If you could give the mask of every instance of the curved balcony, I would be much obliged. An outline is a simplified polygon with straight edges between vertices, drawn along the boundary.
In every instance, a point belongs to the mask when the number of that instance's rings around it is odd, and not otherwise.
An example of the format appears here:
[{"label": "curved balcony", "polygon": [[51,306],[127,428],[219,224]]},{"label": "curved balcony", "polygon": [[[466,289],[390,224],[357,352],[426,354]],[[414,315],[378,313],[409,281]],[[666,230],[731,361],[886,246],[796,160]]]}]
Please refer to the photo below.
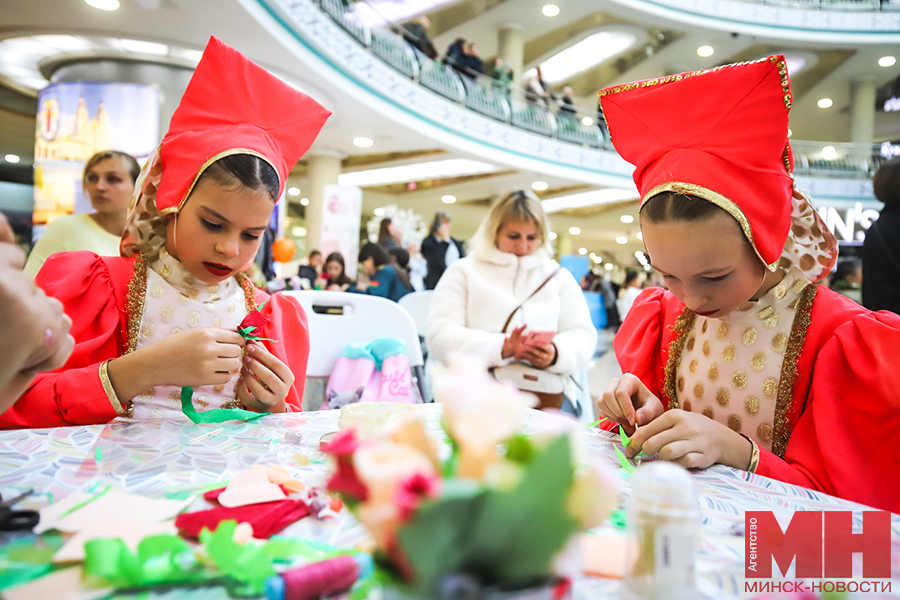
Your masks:
[{"label": "curved balcony", "polygon": [[[631,166],[621,159],[606,139],[597,114],[579,109],[574,113],[560,111],[486,77],[469,77],[442,63],[430,59],[409,44],[398,34],[386,28],[368,29],[359,25],[339,0],[240,0],[264,25],[303,61],[320,68],[319,73],[349,93],[368,93],[373,102],[393,118],[421,127],[433,138],[448,145],[520,168],[556,174],[588,183],[609,186],[631,186]],[[795,174],[799,184],[820,198],[855,200],[872,200],[871,176],[883,160],[876,146],[867,144],[828,144],[820,142],[791,141],[795,155]]]},{"label": "curved balcony", "polygon": [[710,27],[721,30],[786,39],[831,42],[900,43],[900,0],[717,0],[713,2],[705,0],[612,0],[619,4],[641,12],[652,14],[677,22]]}]

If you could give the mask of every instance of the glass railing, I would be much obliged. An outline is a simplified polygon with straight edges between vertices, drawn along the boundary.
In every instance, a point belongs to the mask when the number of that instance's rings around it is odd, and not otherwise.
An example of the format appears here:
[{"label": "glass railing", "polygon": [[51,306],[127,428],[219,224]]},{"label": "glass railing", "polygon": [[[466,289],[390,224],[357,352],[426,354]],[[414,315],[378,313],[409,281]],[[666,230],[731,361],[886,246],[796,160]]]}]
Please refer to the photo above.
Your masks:
[{"label": "glass railing", "polygon": [[[410,43],[410,33],[395,25],[370,29],[360,24],[354,13],[352,4],[346,5],[340,0],[312,0],[327,15],[370,53],[411,80],[454,103],[485,116],[513,127],[580,146],[614,151],[607,134],[602,116],[596,112],[571,105],[565,105],[557,98],[549,94],[541,96],[503,83],[479,73],[430,58]],[[792,140],[796,174],[858,179],[870,177],[885,160],[878,146],[871,144],[830,143]],[[779,4],[840,4],[829,0],[790,0]],[[774,4],[778,0],[764,0],[768,4]]]},{"label": "glass railing", "polygon": [[900,11],[900,1],[893,0],[780,0],[739,0],[742,2],[787,8],[810,10],[849,11]]}]

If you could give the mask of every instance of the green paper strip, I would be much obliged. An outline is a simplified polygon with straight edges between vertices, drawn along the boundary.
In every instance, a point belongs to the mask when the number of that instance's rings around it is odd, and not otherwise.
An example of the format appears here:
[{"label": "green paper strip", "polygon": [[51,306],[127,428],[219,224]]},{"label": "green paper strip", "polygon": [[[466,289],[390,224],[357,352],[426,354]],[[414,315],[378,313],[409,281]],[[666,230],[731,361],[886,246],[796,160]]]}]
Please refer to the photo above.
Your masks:
[{"label": "green paper strip", "polygon": [[189,546],[179,537],[172,535],[158,535],[145,538],[139,543],[137,554],[132,553],[121,539],[97,539],[85,543],[85,571],[107,581],[118,588],[144,587],[152,585],[196,582],[209,580],[210,576],[196,560]]},{"label": "green paper strip", "polygon": [[619,448],[614,446],[619,462],[623,469],[630,473],[636,472],[636,468],[628,460]]},{"label": "green paper strip", "polygon": [[619,430],[620,436],[623,446],[627,448],[630,443],[630,438],[624,432],[623,428],[620,426]]},{"label": "green paper strip", "polygon": [[608,518],[609,523],[615,528],[621,530],[626,529],[627,525],[626,514],[624,510],[620,509],[616,509],[611,512]]},{"label": "green paper strip", "polygon": [[107,485],[100,493],[96,494],[72,507],[61,514],[56,518],[58,519],[67,515],[77,510],[94,501],[102,496],[112,489],[112,487]]},{"label": "green paper strip", "polygon": [[95,459],[97,463],[98,463],[102,461],[102,454],[101,450],[99,446],[98,445],[95,449]]},{"label": "green paper strip", "polygon": [[193,391],[192,387],[182,387],[181,400],[183,413],[187,416],[195,423],[217,423],[232,420],[253,420],[267,415],[269,413],[259,413],[242,409],[215,409],[199,413],[195,410],[191,400]]}]

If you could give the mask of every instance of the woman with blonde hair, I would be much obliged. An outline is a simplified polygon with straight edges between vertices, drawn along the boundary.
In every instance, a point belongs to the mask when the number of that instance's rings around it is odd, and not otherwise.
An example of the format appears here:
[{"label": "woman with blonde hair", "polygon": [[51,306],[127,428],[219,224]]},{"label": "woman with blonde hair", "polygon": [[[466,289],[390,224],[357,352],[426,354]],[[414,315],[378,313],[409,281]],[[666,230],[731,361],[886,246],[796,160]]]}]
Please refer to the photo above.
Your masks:
[{"label": "woman with blonde hair", "polygon": [[[577,389],[569,376],[584,367],[593,355],[597,337],[584,296],[574,277],[554,260],[549,240],[549,222],[539,200],[529,192],[516,190],[497,200],[469,243],[470,254],[450,265],[437,285],[427,326],[427,347],[436,360],[444,360],[451,351],[459,351],[479,356],[489,367],[504,367],[515,362],[545,372],[544,378],[557,378],[572,406],[562,401],[567,410],[578,412],[573,402]],[[530,341],[530,332],[546,332],[543,340]],[[545,402],[541,407],[553,407]]]}]

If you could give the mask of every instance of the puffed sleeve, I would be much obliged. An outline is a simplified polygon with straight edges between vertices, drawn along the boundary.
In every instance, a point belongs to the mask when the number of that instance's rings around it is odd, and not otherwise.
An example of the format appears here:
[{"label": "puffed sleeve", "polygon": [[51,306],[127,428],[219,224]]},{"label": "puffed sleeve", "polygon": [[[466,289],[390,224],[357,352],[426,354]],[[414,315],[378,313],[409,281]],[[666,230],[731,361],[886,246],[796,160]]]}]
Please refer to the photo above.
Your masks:
[{"label": "puffed sleeve", "polygon": [[468,281],[460,260],[450,265],[438,282],[431,304],[426,329],[426,344],[431,355],[438,361],[445,361],[449,353],[456,351],[477,356],[489,367],[497,366],[505,362],[501,357],[503,344],[506,336],[502,333],[467,327],[466,308],[468,301]]},{"label": "puffed sleeve", "polygon": [[295,380],[285,400],[286,409],[289,413],[302,411],[302,404],[310,346],[308,324],[306,314],[298,302],[289,296],[278,294],[270,296],[261,290],[257,290],[256,300],[258,305],[266,302],[262,312],[269,320],[263,327],[259,337],[273,339],[277,342],[266,341],[262,342],[271,353],[288,366],[294,376]]},{"label": "puffed sleeve", "polygon": [[560,297],[560,311],[557,328],[558,332],[553,341],[557,348],[558,355],[556,363],[546,370],[566,375],[574,373],[585,366],[594,354],[597,341],[597,331],[593,324],[583,291],[568,270],[564,269],[557,274],[558,281],[557,286]]},{"label": "puffed sleeve", "polygon": [[[125,410],[108,390],[113,390],[107,379],[104,387],[105,362],[124,353],[124,298],[117,299],[110,273],[102,259],[92,252],[79,251],[53,254],[44,264],[34,281],[48,294],[60,300],[72,322],[70,332],[75,340],[74,351],[65,365],[58,370],[39,374],[25,393],[14,405],[0,416],[0,428],[36,428],[105,423],[119,415],[125,415]],[[132,264],[130,259],[114,259]]]},{"label": "puffed sleeve", "polygon": [[614,338],[614,351],[623,373],[630,373],[638,377],[651,392],[665,403],[666,399],[661,394],[667,351],[665,340],[665,290],[658,287],[652,287],[645,290],[637,297]]},{"label": "puffed sleeve", "polygon": [[884,311],[862,313],[837,327],[815,356],[808,394],[794,401],[805,405],[797,420],[786,449],[784,461],[767,450],[761,452],[757,473],[786,482],[811,488],[836,496],[894,512],[900,512],[900,375],[895,360],[900,342],[900,316]]}]

